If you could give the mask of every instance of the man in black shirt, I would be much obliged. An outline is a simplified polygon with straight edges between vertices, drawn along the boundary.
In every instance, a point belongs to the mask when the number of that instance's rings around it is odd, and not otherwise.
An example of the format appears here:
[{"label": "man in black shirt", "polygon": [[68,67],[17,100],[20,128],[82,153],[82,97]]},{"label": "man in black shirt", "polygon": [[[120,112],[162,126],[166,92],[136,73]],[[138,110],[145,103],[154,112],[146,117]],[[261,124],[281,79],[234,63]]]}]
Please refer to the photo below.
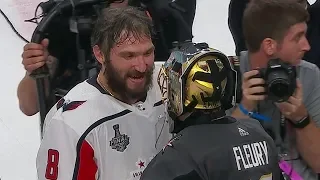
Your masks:
[{"label": "man in black shirt", "polygon": [[173,132],[177,134],[150,163],[145,170],[140,180],[233,180],[235,179],[240,180],[276,180],[280,179],[280,173],[278,163],[278,156],[277,151],[272,139],[263,129],[258,121],[251,119],[243,119],[239,120],[226,116],[225,109],[232,107],[235,91],[235,74],[227,57],[222,53],[216,50],[209,48],[206,43],[196,44],[190,43],[183,46],[173,52],[160,73],[158,81],[163,93],[169,116],[174,120]]},{"label": "man in black shirt", "polygon": [[320,50],[319,52],[320,46],[320,0],[316,0],[313,4],[308,7],[308,10],[310,18],[308,22],[307,23],[308,27],[306,36],[311,47],[310,51],[306,52],[303,58],[303,59],[307,61],[316,64],[319,68],[320,66]]}]

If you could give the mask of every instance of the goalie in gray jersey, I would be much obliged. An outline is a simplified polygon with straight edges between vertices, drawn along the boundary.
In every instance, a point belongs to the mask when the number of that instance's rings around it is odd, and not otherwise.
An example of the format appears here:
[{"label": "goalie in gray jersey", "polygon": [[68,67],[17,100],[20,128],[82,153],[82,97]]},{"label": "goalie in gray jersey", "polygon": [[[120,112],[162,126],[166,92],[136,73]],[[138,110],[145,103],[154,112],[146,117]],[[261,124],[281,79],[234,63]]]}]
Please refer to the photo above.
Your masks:
[{"label": "goalie in gray jersey", "polygon": [[236,119],[226,116],[225,110],[233,106],[233,101],[235,94],[236,75],[227,57],[222,53],[217,50],[208,47],[206,43],[195,44],[189,43],[182,46],[172,52],[171,56],[163,66],[159,74],[158,82],[162,91],[169,115],[173,120],[173,125],[172,132],[176,133],[173,139],[163,149],[149,164],[141,176],[140,180],[239,180],[276,180],[280,179],[280,172],[278,164],[278,156],[277,151],[272,139],[264,130],[257,120],[249,119]]}]

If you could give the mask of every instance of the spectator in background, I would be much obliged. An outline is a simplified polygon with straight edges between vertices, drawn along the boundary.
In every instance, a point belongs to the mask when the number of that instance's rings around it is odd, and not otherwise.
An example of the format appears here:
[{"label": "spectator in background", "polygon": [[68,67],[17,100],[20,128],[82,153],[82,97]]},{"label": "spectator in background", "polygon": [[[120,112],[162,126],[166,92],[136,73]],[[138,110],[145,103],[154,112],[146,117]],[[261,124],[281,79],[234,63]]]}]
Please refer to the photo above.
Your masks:
[{"label": "spectator in background", "polygon": [[231,0],[229,4],[228,17],[228,25],[233,38],[234,39],[236,56],[239,56],[239,54],[242,50],[243,51],[247,50],[243,34],[242,26],[242,22],[244,10],[247,4],[250,0]]},{"label": "spectator in background", "polygon": [[311,47],[310,51],[306,52],[304,57],[303,59],[307,61],[316,64],[319,68],[320,66],[320,0],[317,0],[315,3],[308,7],[308,11],[310,16],[310,20],[308,22],[307,38]]}]

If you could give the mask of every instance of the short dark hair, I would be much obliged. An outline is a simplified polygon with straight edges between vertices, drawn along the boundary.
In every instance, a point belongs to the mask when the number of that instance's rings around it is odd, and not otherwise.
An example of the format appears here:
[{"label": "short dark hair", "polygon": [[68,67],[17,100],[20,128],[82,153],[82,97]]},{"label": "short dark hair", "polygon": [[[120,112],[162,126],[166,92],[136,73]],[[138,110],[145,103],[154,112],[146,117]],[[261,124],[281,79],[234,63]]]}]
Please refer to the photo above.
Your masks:
[{"label": "short dark hair", "polygon": [[[142,38],[140,37],[146,36],[151,38],[153,33],[153,26],[152,21],[145,12],[137,8],[133,7],[121,7],[117,8],[107,8],[103,10],[96,21],[91,37],[91,47],[98,45],[103,53],[108,60],[109,58],[111,49],[115,44],[120,43],[121,40],[125,40],[127,36],[133,35],[137,39]],[[124,39],[121,37],[124,31],[126,37]]]},{"label": "short dark hair", "polygon": [[251,0],[248,4],[245,10],[243,18],[243,32],[248,50],[251,52],[257,52],[260,48],[262,41],[266,38],[272,38],[278,42],[282,42],[283,38],[290,28],[292,26],[298,23],[305,22],[309,20],[309,15],[306,9],[301,4],[296,1],[290,0]]}]

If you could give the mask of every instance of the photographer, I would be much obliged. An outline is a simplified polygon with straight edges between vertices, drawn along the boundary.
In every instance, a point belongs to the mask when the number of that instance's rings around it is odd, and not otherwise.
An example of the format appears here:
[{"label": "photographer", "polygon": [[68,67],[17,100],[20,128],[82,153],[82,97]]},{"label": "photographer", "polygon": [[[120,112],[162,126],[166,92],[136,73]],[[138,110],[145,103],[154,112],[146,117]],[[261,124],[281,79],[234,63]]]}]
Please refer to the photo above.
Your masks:
[{"label": "photographer", "polygon": [[[28,75],[34,70],[46,64],[49,68],[52,79],[53,87],[58,87],[68,91],[76,84],[83,81],[79,79],[80,70],[77,69],[77,59],[75,43],[75,34],[70,32],[69,31],[69,24],[61,22],[58,19],[55,27],[53,24],[52,34],[58,34],[58,38],[44,39],[41,44],[29,43],[25,45],[22,55],[22,63],[27,72],[25,76],[21,81],[18,87],[18,96],[20,109],[25,114],[29,116],[36,114],[39,110],[37,96],[36,81]],[[183,29],[189,33],[182,32],[183,33],[177,32],[177,20],[171,16],[169,12],[163,11],[169,6],[168,4],[172,1],[154,0],[148,1],[144,0],[145,4],[150,11],[151,16],[157,29],[156,35],[153,39],[156,48],[155,61],[165,61],[168,57],[172,48],[172,42],[178,41],[178,36],[188,39],[192,38],[192,26],[195,14],[196,0],[181,1],[176,1],[170,4],[180,12],[182,17],[186,22],[191,34],[191,36],[186,28]],[[108,5],[112,7],[139,6],[141,0],[114,0]],[[90,42],[83,41],[81,45],[90,50]],[[161,30],[164,36],[159,36]],[[160,24],[162,29],[157,28]],[[57,29],[56,26],[62,26]],[[57,97],[58,100],[61,97]]]},{"label": "photographer", "polygon": [[[292,0],[254,0],[249,3],[245,11],[243,19],[243,29],[246,42],[248,48],[248,52],[243,52],[240,57],[240,68],[243,75],[242,88],[242,99],[235,110],[231,113],[235,117],[245,117],[249,116],[258,119],[273,138],[279,150],[279,154],[282,159],[290,163],[294,170],[289,173],[296,173],[304,179],[311,180],[317,180],[317,175],[320,171],[320,142],[318,139],[320,136],[320,72],[317,66],[302,60],[304,53],[310,49],[306,36],[307,27],[306,22],[309,17],[306,9]],[[280,85],[276,86],[272,90],[271,81],[282,78]],[[272,65],[268,60],[277,58],[281,59],[281,63]],[[276,94],[289,97],[282,99],[270,99]],[[261,68],[266,68],[271,73],[267,74],[261,73]],[[292,73],[295,68],[297,72],[297,77]],[[294,67],[290,69],[286,63],[288,63]],[[280,88],[287,87],[286,91]],[[288,76],[289,73],[294,76]]]}]

